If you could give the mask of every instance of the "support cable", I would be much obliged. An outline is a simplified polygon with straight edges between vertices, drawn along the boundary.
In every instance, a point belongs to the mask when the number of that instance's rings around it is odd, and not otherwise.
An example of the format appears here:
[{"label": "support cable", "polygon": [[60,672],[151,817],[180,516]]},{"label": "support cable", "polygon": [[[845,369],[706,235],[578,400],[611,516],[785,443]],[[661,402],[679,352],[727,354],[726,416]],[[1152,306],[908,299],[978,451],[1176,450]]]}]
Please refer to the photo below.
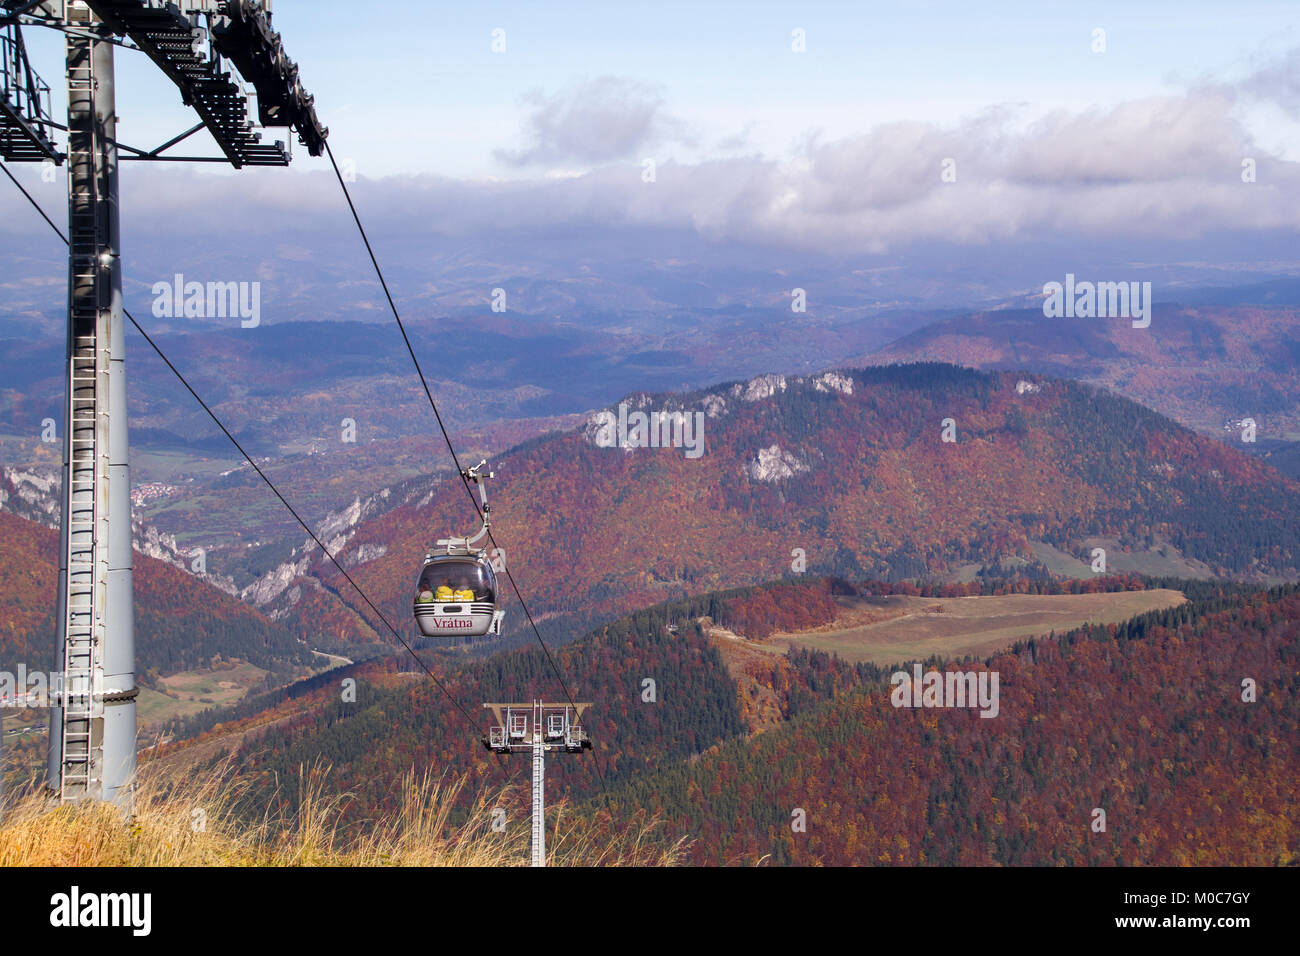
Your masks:
[{"label": "support cable", "polygon": [[[469,724],[477,739],[481,737],[479,725],[473,716],[453,695],[361,588],[255,461],[148,334],[124,307],[122,312],[159,357],[271,490],[289,512],[374,613],[409,653]],[[5,163],[0,163],[0,167],[65,244],[70,244],[67,236],[50,218],[38,203],[14,176]]]},{"label": "support cable", "polygon": [[[402,336],[404,342],[463,486],[477,515],[482,519],[482,512],[462,468],[457,454],[394,300],[338,164],[327,139],[325,149],[374,269]],[[570,705],[576,709],[576,704],[549,648],[543,639],[519,587],[506,563],[504,570],[532,630]],[[602,792],[608,808],[609,799],[598,757],[593,747],[592,754]],[[488,536],[494,548],[500,550],[489,528]]]}]

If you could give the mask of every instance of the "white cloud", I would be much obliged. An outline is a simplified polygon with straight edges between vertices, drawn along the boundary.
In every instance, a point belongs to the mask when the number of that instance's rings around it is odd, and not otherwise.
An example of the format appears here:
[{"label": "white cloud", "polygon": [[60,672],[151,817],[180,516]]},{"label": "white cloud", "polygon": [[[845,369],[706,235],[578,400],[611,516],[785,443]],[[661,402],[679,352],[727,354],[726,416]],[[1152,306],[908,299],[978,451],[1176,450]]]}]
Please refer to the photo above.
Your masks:
[{"label": "white cloud", "polygon": [[[709,241],[755,244],[834,255],[897,252],[922,243],[982,247],[1002,242],[1204,238],[1235,231],[1296,233],[1300,164],[1270,154],[1251,138],[1236,115],[1244,94],[1291,95],[1300,59],[1295,54],[1233,88],[1204,86],[1182,95],[1140,99],[1107,109],[1058,111],[1024,125],[1010,109],[992,109],[960,124],[889,123],[848,138],[806,140],[796,156],[782,160],[758,155],[659,164],[654,183],[643,182],[637,152],[655,137],[680,135],[653,91],[607,76],[538,102],[531,143],[515,155],[516,161],[563,165],[565,174],[506,181],[470,180],[424,175],[358,181],[352,188],[374,239],[415,243],[432,238],[561,237],[599,245],[613,233],[646,230],[692,233]],[[226,177],[186,170],[149,170],[150,176],[124,175],[124,205],[128,230],[192,237],[211,229],[310,244],[347,241],[348,219],[331,174],[253,170]],[[0,190],[0,233],[30,234],[37,226],[16,212],[22,198]],[[1241,161],[1249,156],[1258,162],[1257,183],[1241,182]],[[941,163],[955,160],[957,182],[941,181]],[[48,209],[58,211],[58,190],[47,186]],[[603,159],[631,155],[633,161],[602,164]]]},{"label": "white cloud", "polygon": [[523,101],[533,109],[526,122],[526,146],[516,150],[497,150],[494,155],[501,161],[518,167],[550,163],[598,163],[635,158],[642,149],[657,143],[690,140],[683,123],[664,112],[662,98],[653,87],[633,80],[612,76],[603,76],[578,83],[550,97],[538,91],[528,94]]}]

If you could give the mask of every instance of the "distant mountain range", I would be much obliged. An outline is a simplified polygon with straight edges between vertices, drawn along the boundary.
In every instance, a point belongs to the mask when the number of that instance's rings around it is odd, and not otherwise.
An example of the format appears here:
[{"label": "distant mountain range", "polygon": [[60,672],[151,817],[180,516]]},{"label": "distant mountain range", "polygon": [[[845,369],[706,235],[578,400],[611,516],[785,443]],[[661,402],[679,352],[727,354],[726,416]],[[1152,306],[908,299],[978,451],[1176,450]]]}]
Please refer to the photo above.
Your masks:
[{"label": "distant mountain range", "polygon": [[[413,316],[406,322],[424,372],[457,432],[511,420],[544,418],[587,411],[632,390],[676,390],[702,387],[738,375],[807,372],[884,344],[934,318],[932,313],[913,312],[864,319],[862,311],[820,309],[795,316],[788,296],[764,309],[729,308],[648,314],[615,311],[567,313],[565,319],[465,307],[437,317]],[[301,321],[232,329],[140,317],[162,349],[251,452],[280,455],[314,440],[338,438],[342,418],[354,418],[361,441],[417,437],[428,433],[426,400],[397,328],[390,322]],[[144,448],[189,448],[222,452],[224,439],[138,335],[128,331],[131,407],[137,444]],[[8,371],[0,387],[0,432],[37,435],[45,418],[61,419],[63,339],[53,335],[40,339],[0,338],[0,364]]]},{"label": "distant mountain range", "polygon": [[1046,318],[1041,308],[970,313],[930,324],[852,363],[878,365],[900,362],[943,361],[984,369],[1021,369],[1100,384],[1197,430],[1239,438],[1232,425],[1248,418],[1257,422],[1257,439],[1300,441],[1300,308],[1293,306],[1156,305],[1149,329],[1136,329],[1125,319]]}]

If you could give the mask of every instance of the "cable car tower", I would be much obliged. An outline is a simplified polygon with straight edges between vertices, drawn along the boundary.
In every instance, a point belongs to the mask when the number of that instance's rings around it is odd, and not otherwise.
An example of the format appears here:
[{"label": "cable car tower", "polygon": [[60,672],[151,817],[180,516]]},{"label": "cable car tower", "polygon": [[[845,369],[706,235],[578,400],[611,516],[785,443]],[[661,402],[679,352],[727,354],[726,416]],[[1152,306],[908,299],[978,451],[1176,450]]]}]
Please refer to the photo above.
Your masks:
[{"label": "cable car tower", "polygon": [[496,722],[483,740],[484,746],[497,754],[532,752],[532,768],[531,867],[546,866],[544,791],[545,755],[547,751],[578,753],[592,746],[590,738],[578,722],[591,703],[558,704],[534,701],[530,703],[484,703],[484,708],[491,710]]},{"label": "cable car tower", "polygon": [[[291,156],[284,142],[263,143],[257,125],[292,128],[312,156],[321,156],[327,135],[271,22],[271,0],[0,0],[0,161],[68,163],[69,270],[57,658],[64,689],[50,720],[48,782],[61,802],[100,798],[127,806],[136,763],[136,727],[131,526],[118,180],[120,161],[229,163],[233,166],[288,166]],[[127,146],[117,139],[113,47],[142,52],[157,65],[199,117],[199,123],[150,151]],[[67,126],[50,117],[49,90],[30,65],[21,32],[23,26],[50,27],[66,34]],[[222,156],[175,156],[170,149],[202,130],[210,134]],[[66,131],[67,157],[55,146],[54,131]],[[258,124],[250,116],[255,93]]]}]

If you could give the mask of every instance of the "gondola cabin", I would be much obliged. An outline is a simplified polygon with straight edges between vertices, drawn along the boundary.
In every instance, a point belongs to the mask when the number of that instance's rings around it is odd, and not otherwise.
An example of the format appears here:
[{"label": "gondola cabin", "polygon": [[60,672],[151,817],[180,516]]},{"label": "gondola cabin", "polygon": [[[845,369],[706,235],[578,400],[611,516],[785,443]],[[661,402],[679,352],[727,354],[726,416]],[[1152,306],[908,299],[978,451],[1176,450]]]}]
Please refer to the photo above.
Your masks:
[{"label": "gondola cabin", "polygon": [[501,620],[505,613],[497,608],[498,591],[495,573],[487,557],[451,555],[432,555],[427,558],[419,577],[414,602],[414,615],[421,633],[428,637],[476,637],[500,633]]},{"label": "gondola cabin", "polygon": [[[467,483],[472,482],[479,492],[481,526],[471,535],[464,538],[447,538],[438,540],[435,549],[428,552],[417,583],[413,607],[415,619],[422,634],[427,637],[469,638],[500,634],[505,612],[500,606],[495,569],[487,554],[491,536],[489,529],[491,509],[488,503],[485,483],[494,473],[484,471],[486,460],[460,474]],[[498,557],[503,557],[504,551],[494,551]]]}]

